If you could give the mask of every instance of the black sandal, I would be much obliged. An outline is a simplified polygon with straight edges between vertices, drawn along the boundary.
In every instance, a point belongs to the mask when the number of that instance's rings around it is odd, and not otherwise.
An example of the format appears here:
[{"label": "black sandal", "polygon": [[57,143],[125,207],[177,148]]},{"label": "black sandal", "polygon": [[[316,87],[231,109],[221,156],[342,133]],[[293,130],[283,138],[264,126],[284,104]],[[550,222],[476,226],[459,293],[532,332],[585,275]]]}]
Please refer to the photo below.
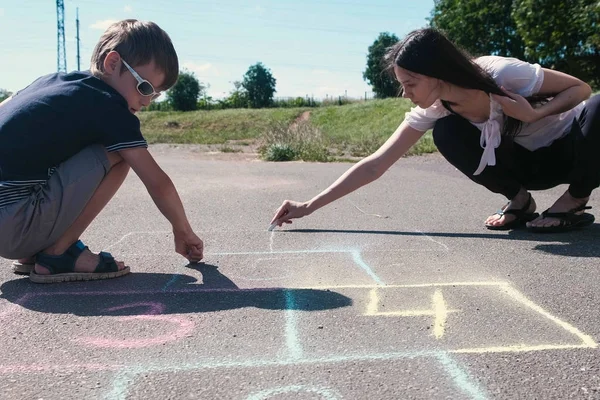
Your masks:
[{"label": "black sandal", "polygon": [[106,252],[100,252],[98,264],[93,272],[75,272],[75,263],[77,259],[87,248],[80,240],[73,244],[61,255],[56,256],[40,253],[36,254],[36,263],[48,269],[51,274],[37,274],[34,269],[30,274],[30,280],[37,283],[49,283],[73,281],[84,281],[106,279],[114,278],[128,274],[130,270],[129,266],[119,271],[117,264],[111,254]]},{"label": "black sandal", "polygon": [[[531,213],[526,212],[530,206],[532,201],[532,196],[529,192],[529,197],[527,203],[520,209],[498,210],[494,215],[504,216],[505,215],[513,215],[517,218],[509,222],[502,225],[491,225],[485,224],[486,228],[492,230],[507,230],[516,229],[522,227],[527,223],[539,217],[539,213],[535,212]],[[509,203],[507,203],[506,208]]]},{"label": "black sandal", "polygon": [[577,212],[593,208],[590,206],[583,205],[566,212],[550,212],[547,210],[542,213],[542,218],[556,218],[560,220],[558,225],[543,227],[529,227],[528,229],[533,232],[540,233],[550,233],[565,232],[586,227],[594,223],[595,219],[594,215],[587,213],[576,214]]}]

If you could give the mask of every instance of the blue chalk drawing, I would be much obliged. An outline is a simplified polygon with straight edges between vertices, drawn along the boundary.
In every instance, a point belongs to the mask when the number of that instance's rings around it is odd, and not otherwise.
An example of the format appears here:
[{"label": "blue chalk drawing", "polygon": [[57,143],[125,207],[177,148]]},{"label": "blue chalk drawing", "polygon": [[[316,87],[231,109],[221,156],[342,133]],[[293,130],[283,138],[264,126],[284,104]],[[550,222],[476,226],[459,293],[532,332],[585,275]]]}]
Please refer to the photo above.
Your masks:
[{"label": "blue chalk drawing", "polygon": [[355,250],[351,252],[353,259],[357,265],[359,265],[375,282],[379,285],[384,285],[383,281],[379,278],[366,262],[363,259],[361,254],[359,250]]},{"label": "blue chalk drawing", "polygon": [[469,373],[460,366],[448,352],[441,352],[436,357],[453,380],[457,387],[460,389],[471,398],[475,400],[485,400],[487,397],[474,379],[470,377]]},{"label": "blue chalk drawing", "polygon": [[300,359],[303,355],[303,351],[298,338],[297,323],[297,317],[296,306],[293,292],[290,290],[285,290],[286,310],[285,309],[286,320],[285,329],[286,343],[291,359]]}]

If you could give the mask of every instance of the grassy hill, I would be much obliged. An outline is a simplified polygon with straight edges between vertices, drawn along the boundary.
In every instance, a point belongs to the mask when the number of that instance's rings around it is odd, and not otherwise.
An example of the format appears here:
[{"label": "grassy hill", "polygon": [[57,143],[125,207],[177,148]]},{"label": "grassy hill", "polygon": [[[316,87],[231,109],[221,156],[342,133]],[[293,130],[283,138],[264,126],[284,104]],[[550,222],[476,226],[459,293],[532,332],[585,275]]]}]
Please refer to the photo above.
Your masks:
[{"label": "grassy hill", "polygon": [[[138,114],[142,125],[142,130],[149,143],[221,144],[223,151],[234,151],[235,146],[268,144],[270,138],[275,137],[293,142],[301,139],[291,137],[299,135],[303,137],[302,141],[317,140],[320,147],[325,146],[334,159],[339,159],[366,156],[378,148],[394,131],[403,120],[405,112],[410,109],[410,102],[404,99],[386,99],[362,102],[341,106],[333,106],[314,108],[243,109],[185,112],[143,112]],[[430,134],[426,134],[412,150],[412,154],[435,151]],[[292,128],[301,126],[312,133],[308,136]],[[303,159],[311,158],[310,153],[304,153]]]}]

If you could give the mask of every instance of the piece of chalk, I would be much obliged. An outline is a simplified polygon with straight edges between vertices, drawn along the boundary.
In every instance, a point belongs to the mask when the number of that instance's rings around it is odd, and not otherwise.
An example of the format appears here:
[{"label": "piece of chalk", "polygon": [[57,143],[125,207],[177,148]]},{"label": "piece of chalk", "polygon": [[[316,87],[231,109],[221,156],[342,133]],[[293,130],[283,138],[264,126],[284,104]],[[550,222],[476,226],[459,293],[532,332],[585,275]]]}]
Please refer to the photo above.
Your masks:
[{"label": "piece of chalk", "polygon": [[271,224],[268,229],[268,231],[273,231],[273,229],[278,225],[276,224]]}]

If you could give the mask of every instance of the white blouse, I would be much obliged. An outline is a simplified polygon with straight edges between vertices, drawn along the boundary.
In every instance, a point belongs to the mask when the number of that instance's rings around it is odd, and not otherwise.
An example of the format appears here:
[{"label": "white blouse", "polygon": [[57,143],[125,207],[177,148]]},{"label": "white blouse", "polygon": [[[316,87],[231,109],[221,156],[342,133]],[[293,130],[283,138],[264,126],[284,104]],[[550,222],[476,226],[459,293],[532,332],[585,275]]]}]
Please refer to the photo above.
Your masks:
[{"label": "white blouse", "polygon": [[[499,86],[503,86],[507,90],[525,97],[538,93],[542,85],[544,76],[542,67],[538,64],[530,64],[514,58],[508,58],[496,56],[486,56],[473,60],[480,66],[489,73]],[[568,133],[574,119],[579,116],[585,104],[583,102],[572,109],[560,114],[545,117],[533,123],[524,123],[514,141],[527,149],[532,151],[547,146]],[[493,166],[496,164],[495,149],[500,145],[503,120],[504,115],[500,104],[494,101],[490,95],[490,116],[488,120],[482,123],[470,122],[481,131],[480,142],[483,152],[479,166],[473,175],[479,175],[487,165]],[[451,114],[438,99],[434,104],[426,109],[419,107],[414,107],[405,115],[405,119],[412,128],[424,132],[433,128],[437,120]]]}]

